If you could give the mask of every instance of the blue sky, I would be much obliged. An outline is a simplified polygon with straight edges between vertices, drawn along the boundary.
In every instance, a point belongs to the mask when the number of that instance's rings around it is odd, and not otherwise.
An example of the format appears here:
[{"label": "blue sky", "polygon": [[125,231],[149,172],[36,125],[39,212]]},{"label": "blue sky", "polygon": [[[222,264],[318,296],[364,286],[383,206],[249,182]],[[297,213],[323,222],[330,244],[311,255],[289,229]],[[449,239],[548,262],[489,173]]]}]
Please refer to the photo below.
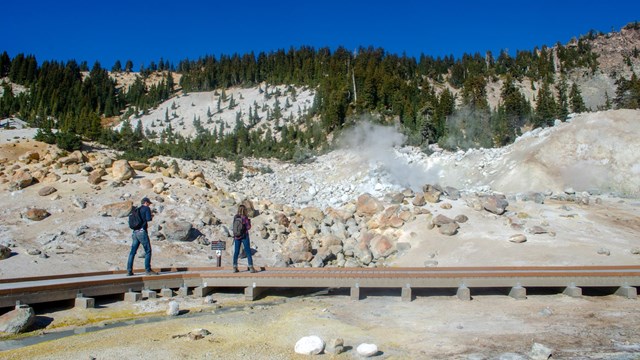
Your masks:
[{"label": "blue sky", "polygon": [[592,29],[603,32],[616,31],[629,22],[640,21],[640,1],[604,1],[595,6],[589,1],[415,1],[350,1],[346,0],[290,1],[231,1],[136,1],[51,1],[7,0],[0,8],[3,14],[0,36],[0,51],[7,51],[12,58],[19,53],[35,55],[39,63],[45,60],[87,60],[90,66],[97,60],[104,67],[110,68],[116,60],[132,60],[137,71],[140,65],[163,58],[177,64],[182,58],[196,59],[201,56],[266,51],[309,45],[316,48],[344,46],[349,49],[365,46],[383,47],[387,52],[418,57],[422,53],[435,56],[491,51],[496,54],[503,48],[513,53],[519,49],[531,50],[536,45],[563,43]]}]

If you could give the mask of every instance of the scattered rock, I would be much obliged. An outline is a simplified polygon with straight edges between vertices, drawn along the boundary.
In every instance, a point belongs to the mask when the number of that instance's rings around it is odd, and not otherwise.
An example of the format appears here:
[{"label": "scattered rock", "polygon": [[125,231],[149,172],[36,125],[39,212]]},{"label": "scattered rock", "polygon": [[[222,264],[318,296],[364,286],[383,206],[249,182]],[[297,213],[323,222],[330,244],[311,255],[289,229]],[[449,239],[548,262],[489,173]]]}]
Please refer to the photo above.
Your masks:
[{"label": "scattered rock", "polygon": [[378,349],[377,345],[373,344],[364,343],[357,346],[356,350],[359,356],[368,357],[374,356],[378,354]]},{"label": "scattered rock", "polygon": [[75,196],[73,197],[72,197],[71,201],[73,205],[81,209],[82,209],[86,208],[87,202]]},{"label": "scattered rock", "polygon": [[35,319],[35,313],[33,309],[27,305],[18,305],[15,309],[4,314],[0,318],[0,332],[3,332],[12,334],[16,334],[24,332],[32,325]]},{"label": "scattered rock", "polygon": [[197,329],[193,330],[187,334],[188,338],[193,341],[202,339],[207,336],[211,334],[211,332],[205,329]]},{"label": "scattered rock", "polygon": [[454,223],[455,221],[452,219],[444,215],[440,214],[439,213],[432,221],[432,222],[434,225],[439,227],[446,224]]},{"label": "scattered rock", "polygon": [[525,235],[523,234],[516,234],[511,236],[510,235],[509,241],[513,243],[522,243],[527,241],[527,239]]},{"label": "scattered rock", "polygon": [[294,349],[296,354],[311,355],[316,355],[321,353],[324,351],[325,345],[324,341],[320,337],[316,336],[306,336],[308,337],[303,337],[296,342]]},{"label": "scattered rock", "polygon": [[169,302],[168,307],[166,314],[169,316],[175,316],[179,315],[179,305],[177,301],[173,300]]},{"label": "scattered rock", "polygon": [[130,199],[126,201],[109,204],[103,206],[100,212],[102,216],[108,216],[120,218],[121,217],[127,217],[131,211],[133,203]]},{"label": "scattered rock", "polygon": [[383,210],[385,206],[381,202],[371,195],[366,193],[359,196],[357,200],[356,207],[356,214],[363,216],[371,216]]},{"label": "scattered rock", "polygon": [[554,350],[547,347],[543,345],[538,343],[534,343],[532,346],[531,350],[528,355],[531,360],[546,360],[552,357]]},{"label": "scattered rock", "polygon": [[606,248],[601,248],[596,252],[600,255],[610,256],[610,250]]},{"label": "scattered rock", "polygon": [[10,257],[11,255],[11,249],[8,247],[4,245],[0,244],[0,260],[6,259]]},{"label": "scattered rock", "polygon": [[458,215],[454,218],[454,221],[460,224],[461,223],[466,223],[469,219],[466,215],[462,214]]},{"label": "scattered rock", "polygon": [[341,353],[344,352],[344,342],[342,338],[333,338],[327,342],[325,350],[328,353],[336,355]]},{"label": "scattered rock", "polygon": [[49,212],[43,209],[35,208],[31,208],[26,211],[25,216],[27,218],[30,220],[35,221],[39,221],[43,220],[51,215]]},{"label": "scattered rock", "polygon": [[460,226],[455,222],[450,222],[452,223],[448,223],[438,226],[438,230],[441,234],[449,236],[455,235]]},{"label": "scattered rock", "polygon": [[57,189],[51,186],[45,186],[38,191],[38,194],[41,196],[47,196],[52,194],[56,192],[57,190]]},{"label": "scattered rock", "polygon": [[490,212],[498,215],[502,215],[506,211],[506,207],[509,205],[508,202],[504,196],[492,195],[484,198],[482,205],[484,209]]},{"label": "scattered rock", "polygon": [[640,255],[640,248],[636,247],[637,248],[633,248],[630,250],[631,254],[636,255]]},{"label": "scattered rock", "polygon": [[33,248],[27,250],[27,254],[34,256],[41,255],[42,252],[40,250]]},{"label": "scattered rock", "polygon": [[103,181],[102,176],[106,175],[106,172],[102,169],[99,169],[92,171],[89,175],[87,179],[88,182],[93,185],[97,185]]},{"label": "scattered rock", "polygon": [[441,209],[443,209],[447,210],[452,208],[452,205],[449,203],[442,203],[440,206]]},{"label": "scattered rock", "polygon": [[28,172],[24,170],[17,170],[10,179],[11,183],[10,188],[17,190],[25,188],[33,184],[35,180],[32,175]]}]

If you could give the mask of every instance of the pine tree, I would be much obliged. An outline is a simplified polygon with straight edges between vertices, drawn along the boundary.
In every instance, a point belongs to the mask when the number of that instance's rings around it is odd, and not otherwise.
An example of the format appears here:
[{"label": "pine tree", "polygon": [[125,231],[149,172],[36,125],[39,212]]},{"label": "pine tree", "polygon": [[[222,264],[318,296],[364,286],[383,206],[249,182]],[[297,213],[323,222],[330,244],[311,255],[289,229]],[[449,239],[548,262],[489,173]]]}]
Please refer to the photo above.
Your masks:
[{"label": "pine tree", "polygon": [[582,97],[581,92],[576,83],[573,83],[570,92],[569,96],[571,104],[571,108],[572,112],[577,113],[581,113],[587,111],[587,109],[585,105]]},{"label": "pine tree", "polygon": [[556,114],[558,119],[565,120],[569,113],[569,104],[567,90],[567,86],[566,79],[564,75],[562,75],[560,81],[556,84],[557,100],[557,112]]},{"label": "pine tree", "polygon": [[544,81],[538,93],[538,97],[536,105],[536,112],[533,124],[535,128],[540,127],[551,125],[553,124],[553,121],[557,112],[557,106],[552,93],[550,90],[550,85],[548,81]]}]

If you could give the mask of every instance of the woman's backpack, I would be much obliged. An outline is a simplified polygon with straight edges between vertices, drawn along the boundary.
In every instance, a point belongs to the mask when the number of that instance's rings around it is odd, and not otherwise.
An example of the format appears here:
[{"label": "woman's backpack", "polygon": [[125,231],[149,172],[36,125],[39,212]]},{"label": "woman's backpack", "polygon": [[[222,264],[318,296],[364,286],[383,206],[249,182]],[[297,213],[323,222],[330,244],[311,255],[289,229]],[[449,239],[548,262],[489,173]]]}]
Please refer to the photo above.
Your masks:
[{"label": "woman's backpack", "polygon": [[232,229],[234,238],[238,239],[243,237],[246,232],[246,226],[240,215],[235,215],[234,218]]}]

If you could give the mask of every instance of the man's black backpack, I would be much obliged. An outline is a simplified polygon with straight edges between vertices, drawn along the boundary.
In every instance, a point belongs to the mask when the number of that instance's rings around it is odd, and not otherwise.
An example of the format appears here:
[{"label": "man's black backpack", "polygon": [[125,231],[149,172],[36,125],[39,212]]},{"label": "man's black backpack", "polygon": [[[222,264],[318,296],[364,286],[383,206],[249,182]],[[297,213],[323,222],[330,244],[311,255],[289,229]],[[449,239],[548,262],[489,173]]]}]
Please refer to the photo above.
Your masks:
[{"label": "man's black backpack", "polygon": [[246,231],[246,227],[240,215],[235,215],[234,218],[232,229],[234,238],[238,239],[243,237]]},{"label": "man's black backpack", "polygon": [[129,213],[128,221],[130,229],[134,230],[138,230],[141,229],[144,223],[140,213],[140,207],[136,207],[134,206],[130,214]]}]

